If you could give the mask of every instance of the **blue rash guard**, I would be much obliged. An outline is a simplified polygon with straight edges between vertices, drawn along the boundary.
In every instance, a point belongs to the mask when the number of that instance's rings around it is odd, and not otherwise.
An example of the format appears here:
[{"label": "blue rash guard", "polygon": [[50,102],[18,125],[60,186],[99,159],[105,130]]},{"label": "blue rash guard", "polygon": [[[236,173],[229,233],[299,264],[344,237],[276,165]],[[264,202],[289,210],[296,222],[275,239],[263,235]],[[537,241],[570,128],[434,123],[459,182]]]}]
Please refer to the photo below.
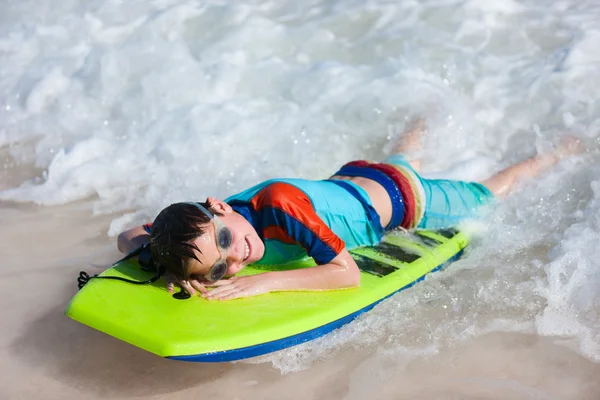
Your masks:
[{"label": "blue rash guard", "polygon": [[250,222],[265,245],[265,254],[258,264],[282,264],[309,256],[319,264],[327,264],[345,248],[351,248],[379,243],[384,231],[367,193],[357,185],[348,181],[315,181],[299,179],[273,179],[259,184],[240,193],[229,197],[225,200],[232,208]]}]

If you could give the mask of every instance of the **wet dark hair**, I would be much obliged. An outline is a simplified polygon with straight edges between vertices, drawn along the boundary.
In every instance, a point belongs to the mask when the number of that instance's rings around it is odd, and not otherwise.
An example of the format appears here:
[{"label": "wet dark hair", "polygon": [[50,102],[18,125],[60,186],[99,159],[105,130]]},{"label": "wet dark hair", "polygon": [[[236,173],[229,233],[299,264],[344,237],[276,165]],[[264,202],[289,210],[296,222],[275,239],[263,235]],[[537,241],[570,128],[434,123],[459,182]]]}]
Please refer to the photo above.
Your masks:
[{"label": "wet dark hair", "polygon": [[[179,280],[189,280],[189,266],[192,259],[199,260],[193,251],[201,251],[192,241],[205,233],[204,226],[211,221],[199,208],[189,203],[175,203],[167,207],[160,212],[152,224],[150,235],[150,248],[153,259]],[[200,203],[213,214],[220,215],[210,208],[208,202]]]}]

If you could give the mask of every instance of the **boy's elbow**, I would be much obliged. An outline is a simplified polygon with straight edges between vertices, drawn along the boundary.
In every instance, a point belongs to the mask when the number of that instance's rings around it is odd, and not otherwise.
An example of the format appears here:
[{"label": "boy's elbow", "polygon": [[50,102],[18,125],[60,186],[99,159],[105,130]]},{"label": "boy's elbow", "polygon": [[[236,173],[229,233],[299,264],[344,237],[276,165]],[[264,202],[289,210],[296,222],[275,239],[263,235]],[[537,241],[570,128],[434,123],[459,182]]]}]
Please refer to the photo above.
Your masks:
[{"label": "boy's elbow", "polygon": [[140,245],[136,243],[138,237],[143,235],[147,235],[143,227],[137,227],[130,229],[126,230],[120,233],[117,238],[117,247],[120,252],[124,253],[128,253]]},{"label": "boy's elbow", "polygon": [[346,287],[356,287],[360,285],[361,276],[360,271],[358,267],[351,268],[351,271],[348,272],[348,286]]},{"label": "boy's elbow", "polygon": [[127,235],[127,231],[120,233],[117,238],[117,247],[120,252],[124,253],[126,252],[128,239],[126,233]]},{"label": "boy's elbow", "polygon": [[360,271],[357,266],[347,266],[343,273],[339,275],[341,279],[339,279],[338,284],[338,288],[351,288],[359,286],[361,277],[360,275]]},{"label": "boy's elbow", "polygon": [[345,250],[337,256],[331,263],[332,264],[336,265],[335,271],[336,281],[334,285],[338,288],[350,288],[360,286],[361,275],[360,270],[352,256]]}]

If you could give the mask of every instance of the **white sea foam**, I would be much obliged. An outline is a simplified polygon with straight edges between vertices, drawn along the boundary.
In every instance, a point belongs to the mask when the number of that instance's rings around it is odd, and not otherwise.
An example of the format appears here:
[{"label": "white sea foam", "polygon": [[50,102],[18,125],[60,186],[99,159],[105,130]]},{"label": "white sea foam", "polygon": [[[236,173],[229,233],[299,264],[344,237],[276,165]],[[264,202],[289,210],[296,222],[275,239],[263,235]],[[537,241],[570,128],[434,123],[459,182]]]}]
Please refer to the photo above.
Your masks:
[{"label": "white sea foam", "polygon": [[[5,1],[0,19],[0,143],[9,152],[4,169],[43,170],[41,174],[0,192],[0,199],[51,205],[88,199],[97,213],[122,212],[124,216],[113,221],[109,234],[146,220],[171,201],[226,195],[273,176],[325,177],[350,158],[381,158],[385,146],[413,117],[426,116],[430,128],[422,154],[430,174],[446,169],[475,180],[554,144],[566,129],[582,137],[587,148],[597,151],[600,126],[599,73],[600,7],[592,1],[566,0],[549,4],[545,1],[310,1],[299,6],[291,1],[202,2],[161,0],[141,2],[63,0],[59,2]],[[599,160],[594,155],[564,162],[540,181],[508,199],[490,216],[490,224],[463,260],[417,287],[393,297],[351,325],[316,342],[267,357],[284,371],[302,369],[329,353],[354,346],[373,346],[397,354],[430,354],[462,338],[496,330],[522,331],[569,337],[571,345],[591,360],[600,360],[598,253],[600,199]]]}]

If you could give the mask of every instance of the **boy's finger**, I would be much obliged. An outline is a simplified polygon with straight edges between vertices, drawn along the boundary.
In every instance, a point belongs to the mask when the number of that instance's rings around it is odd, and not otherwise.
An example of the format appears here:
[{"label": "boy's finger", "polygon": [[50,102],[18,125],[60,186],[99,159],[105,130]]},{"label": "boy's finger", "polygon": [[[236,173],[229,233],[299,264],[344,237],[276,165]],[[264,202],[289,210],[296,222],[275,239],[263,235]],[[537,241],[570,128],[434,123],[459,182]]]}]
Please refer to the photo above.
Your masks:
[{"label": "boy's finger", "polygon": [[246,292],[242,291],[237,291],[239,292],[234,292],[220,298],[218,299],[221,300],[230,300],[245,297],[249,296],[248,295]]},{"label": "boy's finger", "polygon": [[234,282],[233,281],[225,279],[226,280],[220,280],[212,282],[209,282],[205,283],[205,286],[210,287],[217,287],[230,285]]},{"label": "boy's finger", "polygon": [[235,286],[221,286],[223,287],[216,288],[209,292],[207,296],[209,298],[220,298],[230,293],[239,291],[241,289]]},{"label": "boy's finger", "polygon": [[201,283],[195,280],[193,281],[191,281],[191,286],[195,288],[197,290],[202,293],[206,293],[207,291],[206,287]]},{"label": "boy's finger", "polygon": [[196,292],[193,287],[192,287],[188,281],[183,281],[179,284],[191,295],[197,294],[196,293]]}]

